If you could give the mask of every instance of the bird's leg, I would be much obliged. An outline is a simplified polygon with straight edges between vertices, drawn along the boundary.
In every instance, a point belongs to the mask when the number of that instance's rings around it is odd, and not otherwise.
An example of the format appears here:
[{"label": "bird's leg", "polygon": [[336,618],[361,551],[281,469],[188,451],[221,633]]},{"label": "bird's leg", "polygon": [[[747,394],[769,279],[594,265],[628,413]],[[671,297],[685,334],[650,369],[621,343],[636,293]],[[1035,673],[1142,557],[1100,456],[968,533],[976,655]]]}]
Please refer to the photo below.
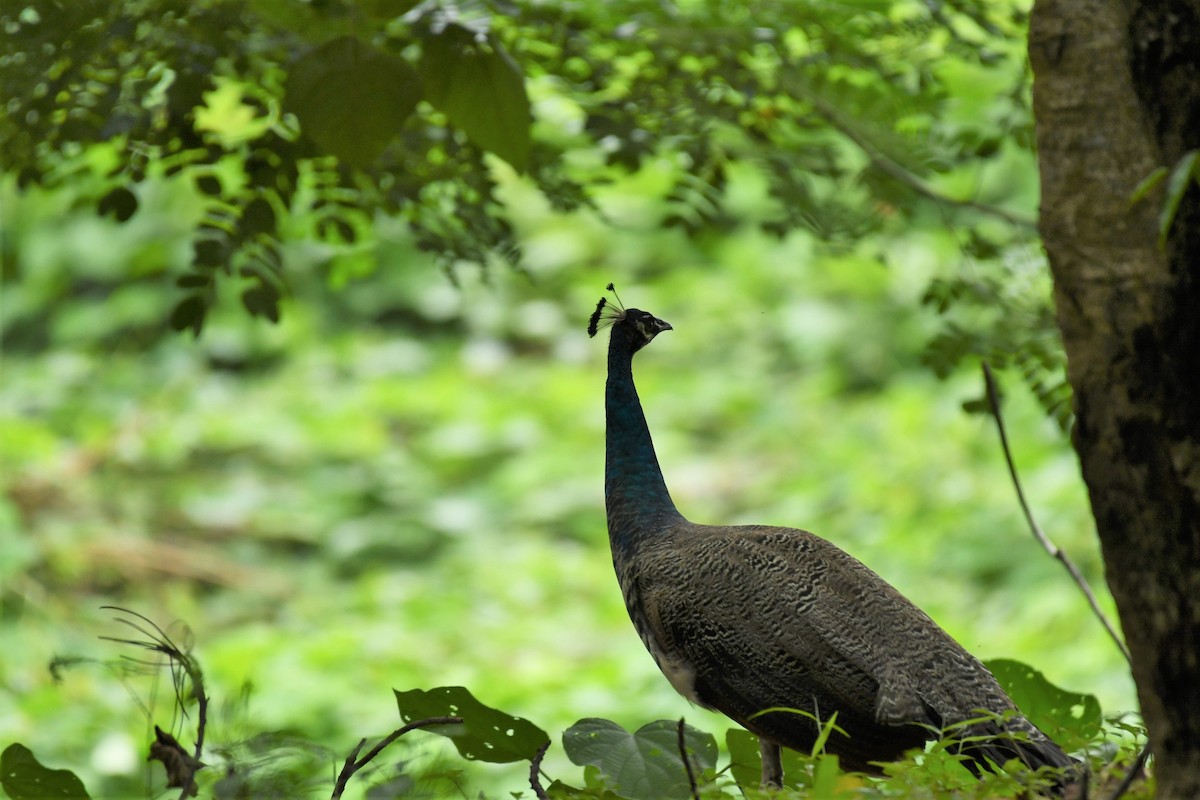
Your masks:
[{"label": "bird's leg", "polygon": [[783,771],[781,760],[781,749],[779,745],[760,736],[759,743],[762,766],[761,779],[761,785],[765,788],[782,788]]}]

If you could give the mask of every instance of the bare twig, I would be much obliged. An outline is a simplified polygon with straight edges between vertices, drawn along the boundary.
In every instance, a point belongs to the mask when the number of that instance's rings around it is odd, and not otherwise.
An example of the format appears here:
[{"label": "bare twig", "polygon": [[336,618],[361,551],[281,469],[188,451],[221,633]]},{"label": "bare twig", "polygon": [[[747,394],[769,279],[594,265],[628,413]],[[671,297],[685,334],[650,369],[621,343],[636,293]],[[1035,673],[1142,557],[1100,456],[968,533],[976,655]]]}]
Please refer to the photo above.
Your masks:
[{"label": "bare twig", "polygon": [[[184,647],[178,646],[161,627],[148,617],[130,609],[105,605],[102,609],[115,611],[135,619],[117,617],[116,621],[129,627],[146,638],[141,640],[102,636],[101,639],[137,647],[164,655],[168,659],[179,710],[186,718],[184,674],[191,683],[190,695],[197,700],[197,725],[196,738],[191,758],[182,758],[177,762],[186,765],[188,769],[172,773],[168,760],[163,761],[172,779],[168,786],[181,786],[180,800],[197,795],[194,773],[204,766],[200,759],[203,748],[207,724],[208,696],[205,690],[203,674],[198,661]],[[156,668],[161,667],[161,662],[149,662],[126,656],[127,660]],[[181,755],[187,756],[179,745],[168,733],[170,741]],[[155,748],[151,746],[152,757],[157,758]],[[160,737],[155,743],[163,745]]]},{"label": "bare twig", "polygon": [[1140,752],[1121,782],[1114,791],[1108,800],[1118,800],[1129,790],[1136,779],[1141,776],[1147,759],[1150,754],[1150,746],[1148,742]]},{"label": "bare twig", "polygon": [[685,737],[685,718],[681,717],[678,723],[677,727],[678,749],[685,768],[692,796],[696,800],[700,800],[697,782],[688,756]]},{"label": "bare twig", "polygon": [[1050,540],[1037,523],[1025,496],[1012,455],[1003,418],[997,385],[989,364],[985,361],[982,366],[988,403],[993,417],[996,422],[1005,459],[1022,510],[1033,535],[1046,552],[1061,563],[1081,590],[1093,611],[1127,661],[1131,663],[1131,655],[1125,643],[1103,611],[1089,585],[1069,556]]},{"label": "bare twig", "polygon": [[550,800],[540,782],[539,774],[542,761],[552,741],[547,740],[538,750],[531,762],[529,778],[531,787],[535,794],[537,800]]},{"label": "bare twig", "polygon": [[403,735],[412,730],[436,725],[451,724],[462,724],[464,718],[456,716],[441,716],[414,721],[394,731],[383,739],[362,758],[356,758],[366,742],[366,738],[362,739],[348,755],[336,781],[331,800],[338,800],[342,795],[350,778],[376,757],[387,747]]},{"label": "bare twig", "polygon": [[367,742],[367,738],[362,738],[359,742],[350,752],[347,757],[335,783],[334,791],[331,796],[334,800],[341,797],[347,783],[356,770],[356,760],[360,752]]}]

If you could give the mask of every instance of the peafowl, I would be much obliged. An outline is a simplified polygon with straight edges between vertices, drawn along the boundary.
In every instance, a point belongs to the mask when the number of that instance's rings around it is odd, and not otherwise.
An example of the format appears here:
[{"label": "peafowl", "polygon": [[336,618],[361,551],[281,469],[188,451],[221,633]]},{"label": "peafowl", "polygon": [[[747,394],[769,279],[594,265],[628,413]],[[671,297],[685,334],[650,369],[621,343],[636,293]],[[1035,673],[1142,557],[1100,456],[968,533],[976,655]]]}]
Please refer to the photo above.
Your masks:
[{"label": "peafowl", "polygon": [[764,786],[781,786],[780,746],[809,753],[817,738],[821,724],[836,712],[836,728],[825,745],[846,768],[879,775],[879,762],[893,761],[949,730],[968,770],[978,776],[1015,758],[1031,768],[1058,767],[1057,792],[1081,777],[1078,764],[1021,714],[990,672],[929,617],[869,568],[828,541],[804,530],[757,525],[717,526],[692,523],[678,512],[666,487],[633,379],[632,357],[671,325],[649,313],[600,300],[588,329],[593,337],[602,322],[611,324],[607,376],[605,497],[611,549],[619,585],[636,631],[673,688],[694,704],[723,713],[759,737]]}]

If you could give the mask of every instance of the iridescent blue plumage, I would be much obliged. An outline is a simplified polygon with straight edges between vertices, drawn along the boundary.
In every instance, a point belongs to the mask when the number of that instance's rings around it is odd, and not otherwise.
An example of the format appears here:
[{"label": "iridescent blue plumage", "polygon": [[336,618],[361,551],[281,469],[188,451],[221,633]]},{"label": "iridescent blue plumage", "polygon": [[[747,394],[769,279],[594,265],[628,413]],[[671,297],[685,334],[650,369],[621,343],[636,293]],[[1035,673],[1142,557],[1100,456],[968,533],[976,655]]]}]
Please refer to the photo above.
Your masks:
[{"label": "iridescent blue plumage", "polygon": [[606,449],[605,492],[612,546],[629,553],[641,532],[658,529],[673,520],[682,520],[667,489],[632,377],[632,356],[660,332],[671,329],[669,324],[637,309],[627,309],[621,324],[614,328],[609,347],[606,392]]}]

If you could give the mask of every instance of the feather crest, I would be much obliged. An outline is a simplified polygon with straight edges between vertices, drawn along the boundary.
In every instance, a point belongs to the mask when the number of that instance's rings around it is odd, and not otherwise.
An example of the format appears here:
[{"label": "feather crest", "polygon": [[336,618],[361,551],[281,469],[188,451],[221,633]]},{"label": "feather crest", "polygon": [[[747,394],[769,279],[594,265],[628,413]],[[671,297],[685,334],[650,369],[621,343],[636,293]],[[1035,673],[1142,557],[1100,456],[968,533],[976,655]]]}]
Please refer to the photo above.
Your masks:
[{"label": "feather crest", "polygon": [[606,287],[608,291],[612,292],[616,303],[610,303],[607,298],[603,297],[599,300],[590,318],[587,330],[589,337],[594,337],[600,328],[607,327],[624,318],[626,312],[615,290],[613,283],[609,283]]}]

